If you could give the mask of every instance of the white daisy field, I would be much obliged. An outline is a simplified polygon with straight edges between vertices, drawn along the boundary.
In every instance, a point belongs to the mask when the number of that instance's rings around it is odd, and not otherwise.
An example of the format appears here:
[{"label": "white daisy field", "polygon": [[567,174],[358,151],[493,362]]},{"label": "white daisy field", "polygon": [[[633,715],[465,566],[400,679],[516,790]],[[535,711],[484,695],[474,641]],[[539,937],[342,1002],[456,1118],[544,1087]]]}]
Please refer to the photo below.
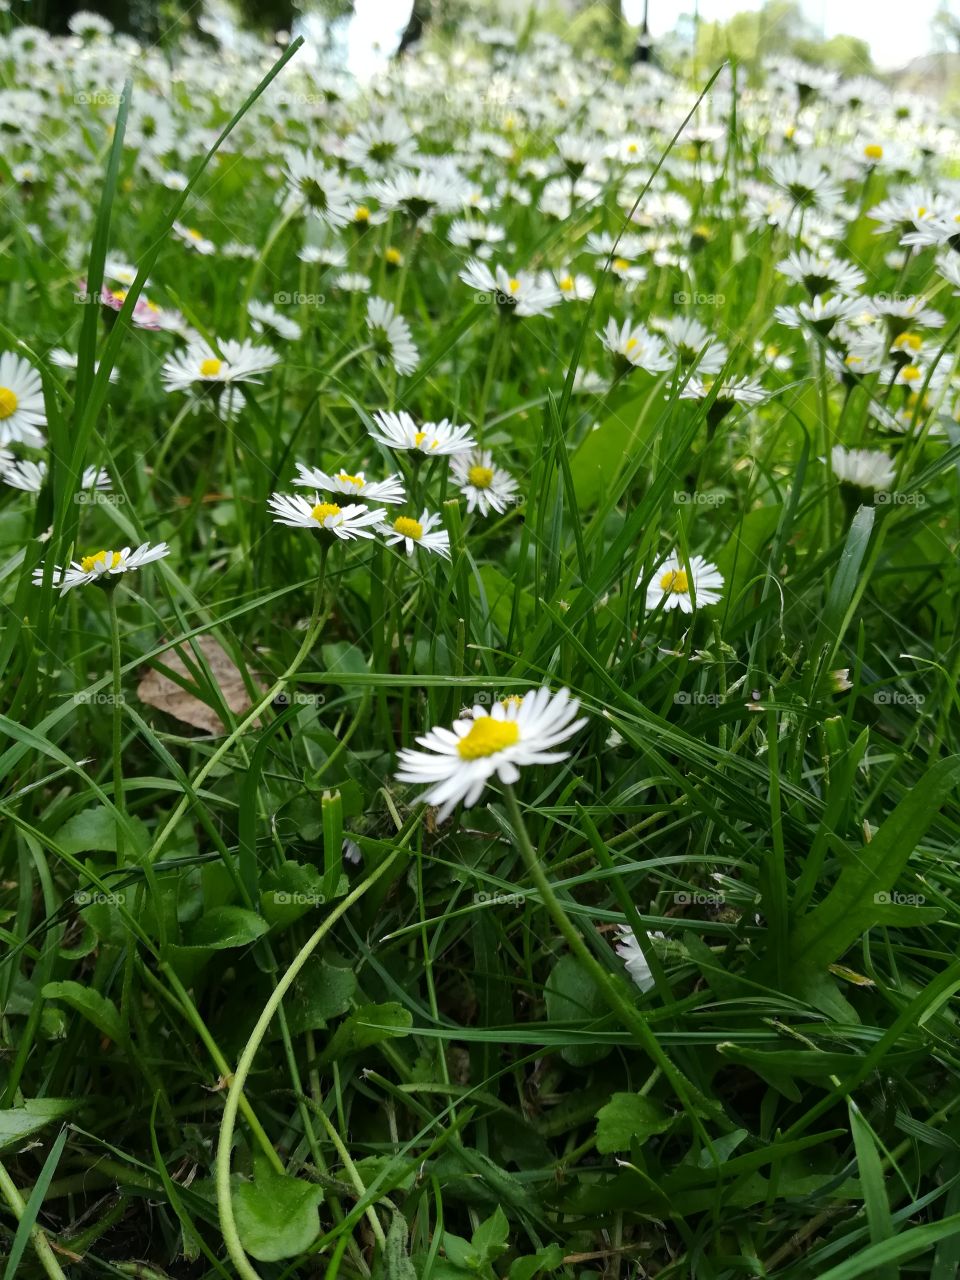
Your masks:
[{"label": "white daisy field", "polygon": [[0,12],[3,315],[0,319],[0,1089],[0,1256],[12,1276],[379,1280],[693,1280],[955,1277],[960,1258],[958,960],[960,827],[960,132],[950,96],[919,96],[880,74],[841,75],[815,45],[773,58],[631,57],[637,31],[580,23],[506,4],[497,20],[447,13],[366,82],[298,36],[251,34],[220,6],[199,6],[152,43],[83,12],[58,36],[31,25],[16,3]]}]

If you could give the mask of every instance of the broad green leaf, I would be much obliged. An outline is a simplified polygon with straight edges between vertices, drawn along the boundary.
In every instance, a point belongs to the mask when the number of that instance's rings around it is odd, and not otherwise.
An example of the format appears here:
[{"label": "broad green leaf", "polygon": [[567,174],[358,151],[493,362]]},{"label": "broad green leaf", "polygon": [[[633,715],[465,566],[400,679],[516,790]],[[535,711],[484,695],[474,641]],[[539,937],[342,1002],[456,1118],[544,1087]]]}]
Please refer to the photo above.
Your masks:
[{"label": "broad green leaf", "polygon": [[[546,1010],[549,1021],[576,1024],[598,1020],[606,1015],[608,1008],[596,984],[583,967],[572,956],[564,956],[556,964],[548,977],[544,990]],[[573,1066],[585,1066],[599,1061],[610,1053],[610,1047],[599,1044],[584,1043],[565,1046],[561,1051],[562,1057]]]},{"label": "broad green leaf", "polygon": [[554,1270],[562,1266],[564,1254],[562,1249],[556,1244],[551,1244],[546,1248],[531,1256],[516,1258],[511,1265],[509,1272],[509,1280],[533,1280],[540,1272]]},{"label": "broad green leaf", "polygon": [[92,987],[74,981],[48,982],[42,989],[43,998],[61,1001],[79,1013],[96,1027],[105,1037],[116,1043],[122,1043],[126,1039],[124,1026],[114,1002]]},{"label": "broad green leaf", "polygon": [[639,1093],[614,1093],[609,1102],[597,1112],[597,1149],[602,1155],[629,1150],[634,1139],[641,1144],[653,1135],[665,1132],[670,1127],[672,1120],[657,1103]]},{"label": "broad green leaf", "polygon": [[257,1160],[253,1182],[233,1177],[233,1202],[237,1227],[244,1249],[258,1261],[271,1262],[295,1256],[310,1248],[319,1233],[318,1207],[325,1195],[321,1187],[298,1178],[278,1173],[264,1161]]},{"label": "broad green leaf", "polygon": [[17,1148],[42,1131],[48,1124],[61,1118],[81,1105],[80,1099],[58,1098],[27,1099],[21,1107],[0,1111],[0,1152]]},{"label": "broad green leaf", "polygon": [[247,909],[234,906],[224,906],[205,913],[187,932],[187,946],[191,948],[218,950],[224,950],[248,945],[267,932],[268,926],[261,916]]},{"label": "broad green leaf", "polygon": [[478,1225],[473,1234],[472,1244],[482,1263],[491,1262],[505,1252],[508,1246],[509,1222],[499,1205],[492,1215]]},{"label": "broad green leaf", "polygon": [[[114,814],[107,808],[99,806],[83,810],[73,816],[59,828],[54,838],[58,846],[66,852],[75,855],[96,852],[117,852],[116,820]],[[148,829],[140,819],[132,817],[128,820],[135,835],[135,843],[132,849],[125,831],[124,846],[125,853],[141,855],[149,848],[150,838]]]},{"label": "broad green leaf", "polygon": [[396,1001],[382,1004],[369,1004],[358,1008],[337,1028],[323,1055],[323,1061],[336,1060],[390,1038],[406,1035],[413,1022],[412,1013]]}]

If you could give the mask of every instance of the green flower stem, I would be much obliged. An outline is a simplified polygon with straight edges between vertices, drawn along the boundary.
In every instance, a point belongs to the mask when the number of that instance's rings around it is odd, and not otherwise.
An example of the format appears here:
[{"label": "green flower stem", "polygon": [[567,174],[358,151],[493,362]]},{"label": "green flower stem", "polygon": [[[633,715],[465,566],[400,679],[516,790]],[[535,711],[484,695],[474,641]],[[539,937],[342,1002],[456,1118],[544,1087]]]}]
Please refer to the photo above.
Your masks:
[{"label": "green flower stem", "polygon": [[[43,1230],[35,1225],[30,1232],[30,1238],[39,1261],[50,1280],[68,1280],[58,1262]],[[23,1197],[3,1165],[0,1163],[0,1190],[18,1222],[23,1218],[26,1206]]]},{"label": "green flower stem", "polygon": [[195,794],[205,779],[234,745],[271,705],[309,655],[330,611],[321,612],[325,578],[325,572],[329,546],[325,542],[321,551],[321,561],[310,622],[298,652],[288,667],[213,753],[191,781],[189,790],[179,802],[168,820],[158,835],[147,859],[152,863],[157,858],[191,802],[191,793]]},{"label": "green flower stem", "polygon": [[256,1055],[282,1000],[311,955],[336,922],[394,863],[402,849],[398,847],[338,904],[302,946],[269,998],[244,1048],[229,1087],[221,1123],[216,1159],[215,1179],[221,1230],[228,1252],[238,1275],[244,1280],[260,1280],[258,1274],[250,1264],[240,1241],[233,1210],[230,1182],[230,1162],[234,1130],[243,1089]]},{"label": "green flower stem", "polygon": [[112,744],[114,804],[118,812],[116,827],[116,852],[118,865],[122,865],[125,815],[122,758],[122,703],[120,631],[116,600],[116,580],[108,590],[111,635],[112,671]]},{"label": "green flower stem", "polygon": [[674,1066],[651,1031],[644,1017],[622,993],[610,975],[596,959],[571,921],[555,893],[529,837],[514,790],[509,784],[504,789],[508,813],[517,843],[531,879],[543,903],[572,952],[590,975],[610,1009],[633,1034],[665,1076],[706,1146],[712,1149],[712,1144],[699,1116],[696,1104],[705,1105],[712,1111],[717,1110]]},{"label": "green flower stem", "polygon": [[[366,1187],[342,1139],[326,1113],[321,1106],[313,1103],[312,1107],[326,1129],[329,1138],[339,1156],[359,1198],[362,1199],[367,1193]],[[386,1237],[372,1204],[364,1211],[379,1245],[382,1249],[386,1244]]]}]

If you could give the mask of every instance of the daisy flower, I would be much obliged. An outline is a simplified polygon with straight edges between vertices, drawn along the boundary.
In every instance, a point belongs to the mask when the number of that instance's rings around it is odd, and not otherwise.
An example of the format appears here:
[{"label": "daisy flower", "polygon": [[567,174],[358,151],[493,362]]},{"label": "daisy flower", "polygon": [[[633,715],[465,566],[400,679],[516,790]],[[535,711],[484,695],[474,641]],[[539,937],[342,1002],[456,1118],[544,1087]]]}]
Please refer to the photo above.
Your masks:
[{"label": "daisy flower", "polygon": [[[665,611],[675,608],[689,614],[694,612],[694,595],[698,607],[719,603],[724,580],[716,566],[699,555],[691,556],[688,567],[682,563],[678,552],[675,551],[658,565],[651,580],[646,589],[646,608],[651,611],[661,605]],[[637,581],[638,587],[642,582],[642,575]]]},{"label": "daisy flower", "polygon": [[[43,485],[47,472],[47,465],[45,461],[14,460],[7,455],[6,460],[0,459],[0,479],[9,486],[25,492],[39,493]],[[106,470],[94,467],[87,467],[83,472],[80,486],[82,490],[109,490],[111,486],[111,478]]]},{"label": "daisy flower", "polygon": [[501,514],[514,499],[517,491],[517,483],[509,473],[493,464],[491,451],[475,449],[467,454],[459,454],[453,457],[451,465],[457,484],[467,500],[468,513],[478,510],[484,517],[492,510]]},{"label": "daisy flower", "polygon": [[563,301],[583,301],[592,298],[596,288],[595,284],[591,277],[582,273],[573,273],[568,269],[563,269],[552,273],[551,282],[555,284]]},{"label": "daisy flower", "polygon": [[367,304],[367,324],[375,350],[382,359],[393,365],[398,374],[404,375],[414,372],[419,362],[419,352],[412,339],[411,332],[406,320],[395,311],[394,305],[381,297],[369,297]]},{"label": "daisy flower", "polygon": [[506,234],[503,228],[495,224],[486,223],[477,219],[463,218],[452,221],[447,233],[448,241],[454,246],[468,251],[478,258],[488,258],[492,253],[495,246],[504,240]]},{"label": "daisy flower", "polygon": [[545,686],[521,697],[498,702],[489,709],[474,705],[471,717],[455,720],[451,729],[436,727],[416,741],[427,750],[403,749],[398,754],[398,781],[429,785],[420,798],[425,803],[441,806],[437,819],[443,822],[461,800],[469,808],[477,803],[487,782],[495,776],[505,785],[517,782],[522,766],[559,762],[569,757],[569,752],[555,749],[585,725],[586,718],[576,719],[579,703],[565,687],[553,695]]},{"label": "daisy flower", "polygon": [[[74,587],[94,583],[110,588],[117,585],[117,579],[126,572],[140,569],[145,565],[169,555],[169,548],[165,542],[152,547],[149,542],[132,551],[128,546],[120,550],[101,550],[74,561],[65,569],[54,565],[52,584],[59,587],[61,595]],[[33,573],[33,585],[42,585],[44,571],[43,566],[38,566]]]},{"label": "daisy flower", "polygon": [[459,275],[460,280],[479,292],[476,301],[484,302],[495,301],[502,313],[524,318],[546,314],[562,300],[562,295],[551,277],[522,271],[513,276],[499,263],[492,268],[477,258],[471,258]]},{"label": "daisy flower", "polygon": [[173,230],[177,237],[189,248],[204,256],[213,255],[216,251],[216,245],[196,229],[188,227],[178,222],[174,222]]},{"label": "daisy flower", "polygon": [[321,491],[343,494],[366,501],[386,503],[390,505],[402,503],[405,498],[401,475],[394,473],[382,481],[367,481],[363,470],[351,475],[342,468],[339,472],[329,474],[318,468],[311,468],[297,462],[298,478],[293,481],[294,485]]},{"label": "daisy flower", "polygon": [[[408,556],[412,556],[418,546],[428,551],[434,552],[446,559],[450,560],[449,535],[445,530],[436,527],[442,523],[442,517],[438,514],[424,510],[418,519],[407,516],[399,516],[390,523],[383,521],[379,526],[379,530],[384,537],[386,544],[390,546],[402,544]],[[386,513],[380,512],[382,518]]]},{"label": "daisy flower", "polygon": [[301,336],[301,327],[297,322],[281,314],[275,306],[253,300],[248,305],[248,313],[251,319],[251,327],[255,332],[269,337],[273,336],[290,341],[297,341]]},{"label": "daisy flower", "polygon": [[834,476],[841,482],[865,489],[882,492],[890,489],[895,479],[895,468],[888,455],[879,450],[851,449],[838,445],[831,448],[831,466]]},{"label": "daisy flower", "polygon": [[315,494],[313,503],[301,495],[286,495],[274,493],[268,501],[268,505],[274,516],[274,522],[292,527],[306,528],[331,534],[344,542],[357,538],[372,539],[375,535],[372,526],[379,525],[386,513],[378,509],[371,509],[361,504],[340,505],[321,501],[320,494]]},{"label": "daisy flower", "polygon": [[246,339],[241,342],[234,340],[225,340],[218,343],[219,353],[203,340],[190,344],[185,351],[173,353],[165,362],[162,371],[163,386],[168,392],[189,390],[194,384],[213,386],[259,380],[257,376],[279,363],[280,356],[267,346],[257,345]]},{"label": "daisy flower", "polygon": [[459,175],[448,169],[436,170],[423,169],[415,171],[402,171],[378,184],[374,193],[383,209],[401,211],[416,222],[435,213],[452,212],[463,202],[464,185]]},{"label": "daisy flower", "polygon": [[[59,368],[75,373],[78,366],[78,355],[60,347],[49,350],[48,357],[51,363]],[[119,376],[119,371],[115,368],[110,371],[109,381],[114,384]],[[96,361],[94,365],[94,372],[99,370],[100,362]]]},{"label": "daisy flower", "polygon": [[777,321],[789,328],[799,329],[807,325],[826,337],[838,321],[851,319],[863,309],[863,301],[838,294],[826,300],[818,293],[809,301],[802,301],[796,306],[781,305],[774,308],[774,315]]},{"label": "daisy flower", "polygon": [[455,426],[446,419],[436,422],[426,422],[419,428],[408,412],[402,410],[398,412],[376,411],[373,416],[378,429],[370,432],[371,437],[378,443],[394,450],[405,451],[414,451],[432,456],[458,454],[473,449],[477,442],[469,435],[471,428],[469,424]]},{"label": "daisy flower", "polygon": [[288,186],[289,197],[294,207],[309,213],[330,227],[337,228],[344,226],[350,220],[352,208],[356,202],[354,188],[334,170],[329,168],[311,153],[292,151],[287,154],[285,176]]},{"label": "daisy flower", "polygon": [[[634,930],[626,925],[620,925],[616,950],[623,961],[628,974],[642,993],[653,988],[655,984],[649,965],[637,940]],[[654,931],[646,935],[648,945],[651,938],[663,940],[664,936],[662,932]]]},{"label": "daisy flower", "polygon": [[727,349],[697,318],[674,316],[667,321],[650,321],[663,335],[670,349],[685,367],[695,366],[699,374],[719,373],[727,358]]},{"label": "daisy flower", "polygon": [[605,349],[613,355],[618,371],[626,372],[634,368],[641,368],[652,374],[664,372],[673,367],[673,361],[662,341],[640,325],[634,325],[629,318],[619,326],[611,316],[603,332],[597,333]]},{"label": "daisy flower", "polygon": [[808,250],[800,250],[791,253],[776,265],[779,273],[804,286],[812,298],[834,288],[844,294],[852,294],[866,281],[866,275],[861,269],[838,259],[820,256]]},{"label": "daisy flower", "polygon": [[4,352],[0,357],[0,446],[11,443],[24,443],[33,447],[42,447],[45,442],[44,436],[37,428],[46,425],[46,420],[41,378],[39,374],[26,360],[12,352]]}]

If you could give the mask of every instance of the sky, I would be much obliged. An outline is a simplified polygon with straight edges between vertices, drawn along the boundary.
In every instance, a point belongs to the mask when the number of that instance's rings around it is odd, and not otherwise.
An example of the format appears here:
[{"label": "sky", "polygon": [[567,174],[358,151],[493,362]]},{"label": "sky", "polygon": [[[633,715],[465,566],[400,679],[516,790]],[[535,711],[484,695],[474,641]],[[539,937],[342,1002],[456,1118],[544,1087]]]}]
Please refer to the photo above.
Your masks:
[{"label": "sky", "polygon": [[[875,63],[880,69],[896,68],[932,50],[930,23],[940,5],[940,0],[912,0],[906,5],[893,0],[799,0],[806,17],[828,38],[843,33],[856,36],[868,42]],[[352,72],[364,80],[377,71],[395,47],[411,6],[403,0],[355,0],[355,15],[347,34],[347,64]],[[692,12],[697,0],[649,0],[650,27],[654,38],[673,28],[680,14]],[[726,20],[739,11],[761,8],[761,0],[699,0],[698,13],[704,21]],[[639,25],[643,10],[643,0],[622,0],[624,17]],[[949,0],[949,7],[960,14],[960,0]]]}]

